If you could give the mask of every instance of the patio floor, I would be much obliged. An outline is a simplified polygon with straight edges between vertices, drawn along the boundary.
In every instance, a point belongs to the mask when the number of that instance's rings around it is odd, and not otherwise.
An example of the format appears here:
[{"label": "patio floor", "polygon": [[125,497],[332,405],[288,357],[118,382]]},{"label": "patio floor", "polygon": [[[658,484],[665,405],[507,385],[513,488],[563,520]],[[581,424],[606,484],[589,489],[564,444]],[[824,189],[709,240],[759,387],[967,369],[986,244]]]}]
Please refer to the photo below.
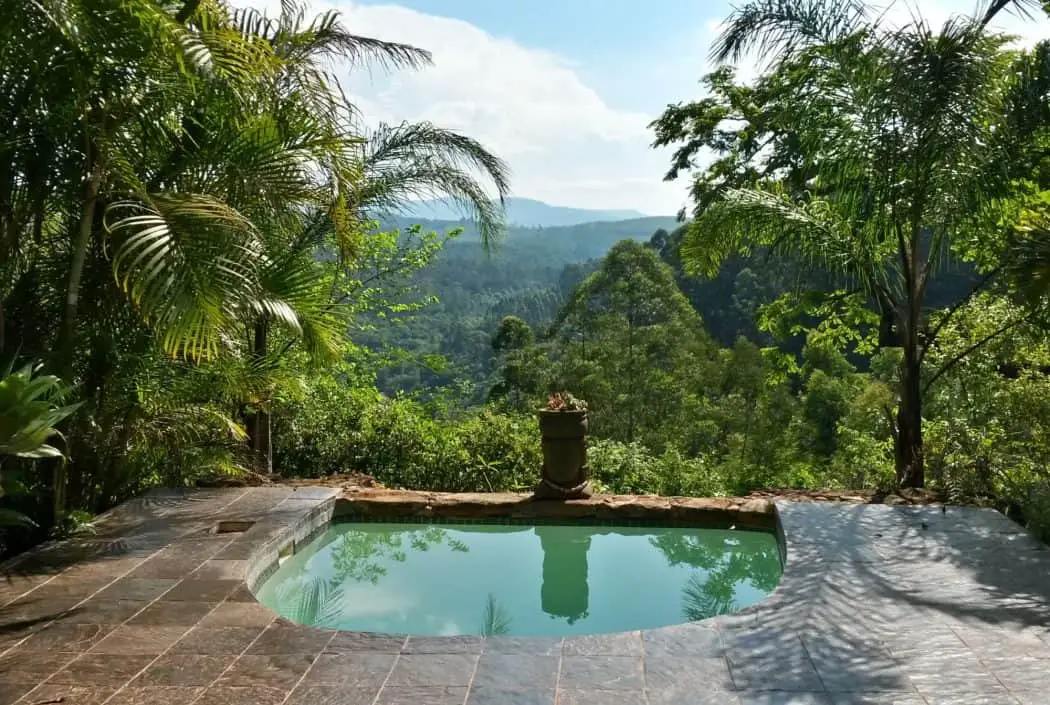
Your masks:
[{"label": "patio floor", "polygon": [[813,705],[1050,705],[1050,550],[992,510],[778,503],[788,556],[781,585],[768,599],[744,612],[699,623],[631,633],[560,639],[445,637],[414,638],[323,630],[289,624],[255,601],[248,587],[292,539],[303,540],[327,523],[335,501],[335,490],[264,488],[152,492],[105,515],[91,537],[44,546],[0,568],[0,705],[183,705]]}]

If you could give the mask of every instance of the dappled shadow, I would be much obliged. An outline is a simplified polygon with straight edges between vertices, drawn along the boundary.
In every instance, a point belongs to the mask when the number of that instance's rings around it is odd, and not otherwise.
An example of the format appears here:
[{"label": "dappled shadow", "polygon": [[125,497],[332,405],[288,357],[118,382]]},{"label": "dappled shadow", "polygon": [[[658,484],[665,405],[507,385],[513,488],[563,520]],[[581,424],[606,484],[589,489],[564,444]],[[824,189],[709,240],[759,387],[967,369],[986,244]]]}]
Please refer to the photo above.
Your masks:
[{"label": "dappled shadow", "polygon": [[962,695],[1024,693],[1038,685],[1050,654],[1050,552],[1016,525],[991,510],[929,507],[894,507],[874,505],[781,504],[779,508],[788,544],[784,582],[774,595],[752,612],[760,629],[788,635],[797,633],[826,687],[835,691],[837,680],[898,687],[928,695],[943,694],[948,687]]}]

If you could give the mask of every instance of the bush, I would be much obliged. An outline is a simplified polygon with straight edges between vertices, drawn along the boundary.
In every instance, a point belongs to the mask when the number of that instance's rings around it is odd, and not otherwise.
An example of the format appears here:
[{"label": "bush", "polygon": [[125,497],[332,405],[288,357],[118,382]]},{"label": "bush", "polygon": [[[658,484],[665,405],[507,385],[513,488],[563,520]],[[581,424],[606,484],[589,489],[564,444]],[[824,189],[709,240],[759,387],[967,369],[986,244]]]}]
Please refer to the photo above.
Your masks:
[{"label": "bush", "polygon": [[589,462],[595,490],[622,494],[652,494],[668,496],[701,496],[724,495],[726,487],[722,477],[707,465],[703,458],[687,458],[675,449],[670,449],[661,456],[654,455],[643,446],[637,443],[626,444],[615,441],[599,439],[591,441],[589,449]]},{"label": "bush", "polygon": [[276,471],[287,476],[317,477],[339,472],[356,471],[366,473],[390,487],[444,491],[508,491],[529,488],[538,481],[542,461],[536,420],[530,416],[499,414],[484,409],[460,419],[437,416],[420,403],[409,399],[384,397],[373,388],[353,388],[331,379],[321,378],[307,387],[299,397],[285,400],[275,412],[273,441]]}]

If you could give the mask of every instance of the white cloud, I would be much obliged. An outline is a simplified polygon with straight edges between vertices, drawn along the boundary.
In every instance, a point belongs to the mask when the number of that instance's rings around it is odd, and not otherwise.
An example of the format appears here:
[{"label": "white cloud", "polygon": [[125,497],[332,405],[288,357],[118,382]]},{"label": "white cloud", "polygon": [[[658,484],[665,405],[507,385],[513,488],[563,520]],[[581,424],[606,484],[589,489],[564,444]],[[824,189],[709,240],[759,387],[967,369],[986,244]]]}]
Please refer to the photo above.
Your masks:
[{"label": "white cloud", "polygon": [[458,130],[475,137],[511,164],[513,194],[562,205],[599,208],[633,208],[653,214],[674,214],[684,202],[684,185],[661,182],[669,162],[668,153],[651,150],[652,133],[647,127],[655,115],[616,109],[586,84],[570,61],[549,51],[527,47],[509,38],[495,36],[465,21],[425,14],[398,5],[362,5],[349,2],[312,3],[314,12],[333,7],[342,12],[344,23],[353,33],[415,45],[433,53],[434,65],[419,71],[400,70],[389,75],[379,70],[354,72],[345,86],[369,122],[430,121],[442,127]]},{"label": "white cloud", "polygon": [[[415,45],[433,52],[434,65],[419,71],[354,71],[345,84],[368,121],[424,120],[474,136],[510,163],[514,195],[540,199],[554,204],[598,208],[633,208],[655,214],[674,214],[685,202],[685,184],[661,181],[669,163],[669,152],[650,149],[652,134],[647,126],[663,105],[652,105],[652,114],[616,108],[590,87],[567,58],[490,33],[462,20],[425,14],[397,5],[363,5],[347,0],[315,0],[312,10],[339,9],[348,28],[358,34]],[[653,60],[640,62],[623,81],[642,81],[654,72],[672,71],[695,75],[683,80],[680,94],[667,96],[668,102],[696,98],[687,91],[710,65],[704,59],[708,46],[720,31],[720,16],[683,35],[692,38],[680,46],[655,48]],[[959,8],[952,0],[923,0],[910,3],[896,2],[890,10],[890,19],[906,22],[915,8],[936,26]],[[1048,34],[1048,22],[1041,16],[1036,22],[1004,14],[999,24],[1007,31],[1022,35],[1025,45]],[[758,75],[754,60],[743,61],[738,74],[745,79]],[[253,3],[277,12],[280,0],[258,0]],[[713,12],[726,13],[724,6]]]}]

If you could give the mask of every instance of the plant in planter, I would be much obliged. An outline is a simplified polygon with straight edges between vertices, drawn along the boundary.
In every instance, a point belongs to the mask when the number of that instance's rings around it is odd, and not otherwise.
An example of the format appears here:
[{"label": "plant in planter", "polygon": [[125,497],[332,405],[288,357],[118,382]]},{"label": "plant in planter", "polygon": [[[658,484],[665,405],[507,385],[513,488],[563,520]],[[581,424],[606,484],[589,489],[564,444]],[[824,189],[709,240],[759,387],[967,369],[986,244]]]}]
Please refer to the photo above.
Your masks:
[{"label": "plant in planter", "polygon": [[545,408],[539,411],[539,421],[542,439],[543,463],[540,483],[536,490],[536,496],[541,498],[562,499],[581,498],[590,496],[586,443],[588,424],[586,403],[566,392],[558,392],[549,397]]}]

